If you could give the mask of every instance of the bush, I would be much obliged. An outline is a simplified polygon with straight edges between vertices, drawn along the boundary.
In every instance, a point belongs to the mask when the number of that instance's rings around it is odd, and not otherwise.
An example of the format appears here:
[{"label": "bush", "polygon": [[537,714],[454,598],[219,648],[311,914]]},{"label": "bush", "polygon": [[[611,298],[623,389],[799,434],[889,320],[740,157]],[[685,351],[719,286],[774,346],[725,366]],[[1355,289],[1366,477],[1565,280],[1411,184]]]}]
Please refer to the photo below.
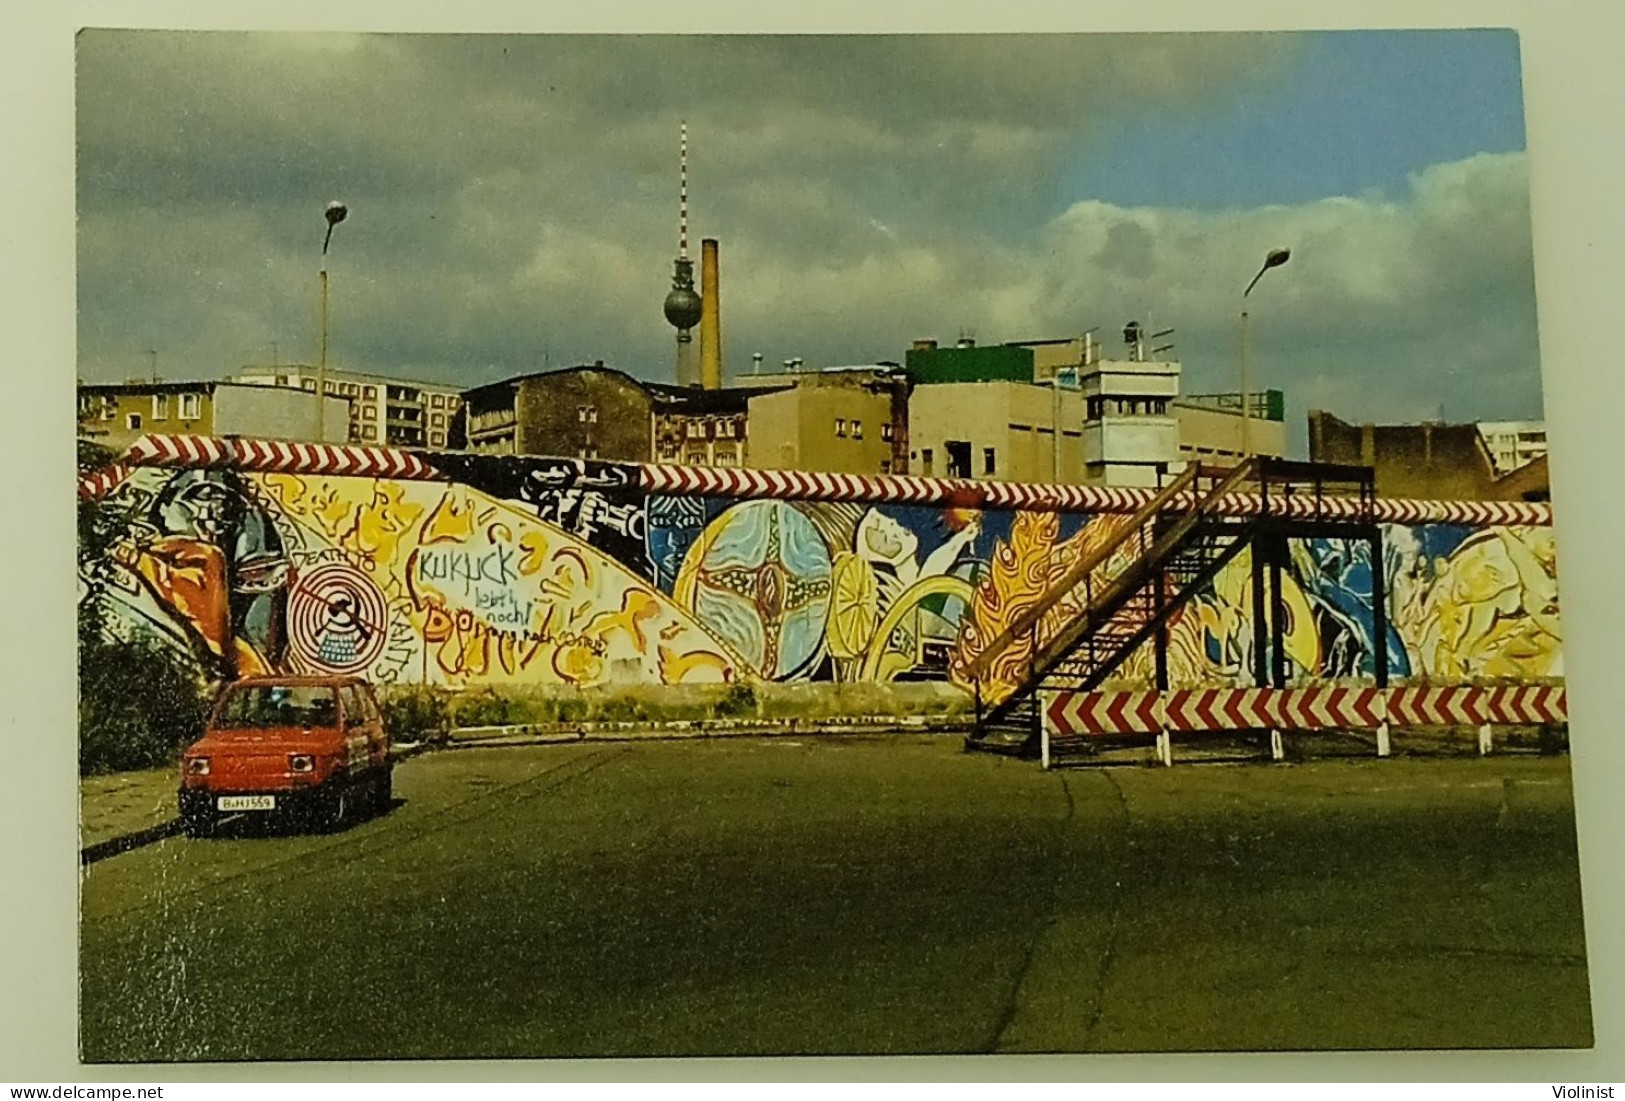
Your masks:
[{"label": "bush", "polygon": [[451,726],[460,727],[504,726],[517,722],[515,701],[489,688],[482,691],[462,694],[451,707]]},{"label": "bush", "polygon": [[639,701],[623,696],[609,696],[602,700],[594,710],[594,720],[601,722],[634,722],[648,719]]},{"label": "bush", "polygon": [[399,741],[440,741],[446,739],[453,725],[452,708],[444,691],[428,686],[415,685],[393,689],[382,696],[380,703],[387,729],[392,739]]},{"label": "bush", "polygon": [[554,701],[553,721],[560,723],[582,722],[586,720],[590,710],[588,701],[579,697],[572,696],[560,698]]},{"label": "bush", "polygon": [[81,635],[79,676],[79,763],[81,775],[172,765],[178,761],[179,751],[202,735],[211,698],[185,658],[152,641],[113,641]]},{"label": "bush", "polygon": [[731,717],[754,716],[758,714],[759,706],[758,699],[754,686],[748,682],[735,682],[730,684],[727,691],[715,705],[714,714],[718,717]]}]

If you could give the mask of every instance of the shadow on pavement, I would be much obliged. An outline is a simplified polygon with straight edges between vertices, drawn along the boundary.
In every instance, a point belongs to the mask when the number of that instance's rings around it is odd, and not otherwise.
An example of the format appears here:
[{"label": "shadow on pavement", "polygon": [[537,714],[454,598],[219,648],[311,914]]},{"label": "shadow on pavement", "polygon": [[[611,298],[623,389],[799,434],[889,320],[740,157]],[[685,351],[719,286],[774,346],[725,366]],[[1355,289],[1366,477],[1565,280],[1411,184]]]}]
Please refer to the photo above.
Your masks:
[{"label": "shadow on pavement", "polygon": [[[392,797],[387,808],[348,820],[338,830],[324,830],[318,824],[303,820],[282,817],[256,818],[249,815],[238,815],[222,820],[212,835],[202,840],[222,840],[247,837],[282,836],[311,833],[344,833],[365,822],[385,817],[407,803],[406,799]],[[183,822],[177,817],[157,825],[90,845],[80,849],[80,863],[84,866],[184,833]]]}]

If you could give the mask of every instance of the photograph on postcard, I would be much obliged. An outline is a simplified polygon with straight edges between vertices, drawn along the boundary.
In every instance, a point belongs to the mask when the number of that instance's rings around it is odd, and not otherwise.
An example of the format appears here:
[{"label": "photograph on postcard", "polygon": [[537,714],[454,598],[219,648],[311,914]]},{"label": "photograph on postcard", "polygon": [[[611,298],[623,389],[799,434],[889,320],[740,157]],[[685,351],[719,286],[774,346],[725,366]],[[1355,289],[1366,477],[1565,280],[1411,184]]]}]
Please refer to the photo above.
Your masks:
[{"label": "photograph on postcard", "polygon": [[414,35],[85,29],[76,42],[80,1057],[90,1063],[320,1060],[1590,1047],[1592,1034],[1539,353],[1518,36],[1510,30],[874,36]]}]

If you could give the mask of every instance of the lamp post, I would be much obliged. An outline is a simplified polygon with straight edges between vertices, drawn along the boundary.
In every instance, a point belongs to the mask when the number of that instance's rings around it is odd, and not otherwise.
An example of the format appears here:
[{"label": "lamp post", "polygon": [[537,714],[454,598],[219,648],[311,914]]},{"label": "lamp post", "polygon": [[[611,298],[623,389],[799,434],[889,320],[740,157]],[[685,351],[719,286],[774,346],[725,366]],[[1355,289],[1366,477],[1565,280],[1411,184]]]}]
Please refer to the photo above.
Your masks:
[{"label": "lamp post", "polygon": [[1240,359],[1241,449],[1243,462],[1251,457],[1250,436],[1250,413],[1248,365],[1249,345],[1249,313],[1246,307],[1246,301],[1251,291],[1269,269],[1283,265],[1290,259],[1290,249],[1281,248],[1269,250],[1258,272],[1249,283],[1243,293],[1243,306],[1240,317]]},{"label": "lamp post", "polygon": [[346,205],[338,201],[331,201],[325,209],[324,215],[327,225],[322,251],[322,259],[320,269],[320,347],[317,371],[317,419],[316,442],[325,442],[325,412],[328,329],[328,293],[329,279],[327,267],[327,255],[334,228],[346,218],[348,211]]}]

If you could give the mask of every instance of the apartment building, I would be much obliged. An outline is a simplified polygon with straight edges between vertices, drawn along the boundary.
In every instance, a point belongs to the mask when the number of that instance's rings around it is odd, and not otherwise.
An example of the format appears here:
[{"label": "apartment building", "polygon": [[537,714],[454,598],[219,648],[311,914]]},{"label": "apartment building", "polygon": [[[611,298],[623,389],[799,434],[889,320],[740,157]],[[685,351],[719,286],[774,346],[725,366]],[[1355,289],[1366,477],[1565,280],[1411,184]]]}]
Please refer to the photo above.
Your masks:
[{"label": "apartment building", "polygon": [[[219,380],[195,381],[135,381],[119,384],[79,384],[77,391],[78,437],[120,451],[145,434],[175,434],[213,436],[235,435],[262,439],[315,440],[318,420],[315,392]],[[327,399],[323,442],[345,442],[351,413],[349,398],[334,396]]]},{"label": "apartment building", "polygon": [[[350,442],[406,447],[447,448],[452,422],[461,404],[461,389],[451,384],[425,382],[384,375],[328,369],[326,375],[327,394],[349,401],[346,437]],[[259,385],[299,389],[313,393],[317,386],[316,369],[308,365],[248,366],[237,372],[233,380]]]}]

